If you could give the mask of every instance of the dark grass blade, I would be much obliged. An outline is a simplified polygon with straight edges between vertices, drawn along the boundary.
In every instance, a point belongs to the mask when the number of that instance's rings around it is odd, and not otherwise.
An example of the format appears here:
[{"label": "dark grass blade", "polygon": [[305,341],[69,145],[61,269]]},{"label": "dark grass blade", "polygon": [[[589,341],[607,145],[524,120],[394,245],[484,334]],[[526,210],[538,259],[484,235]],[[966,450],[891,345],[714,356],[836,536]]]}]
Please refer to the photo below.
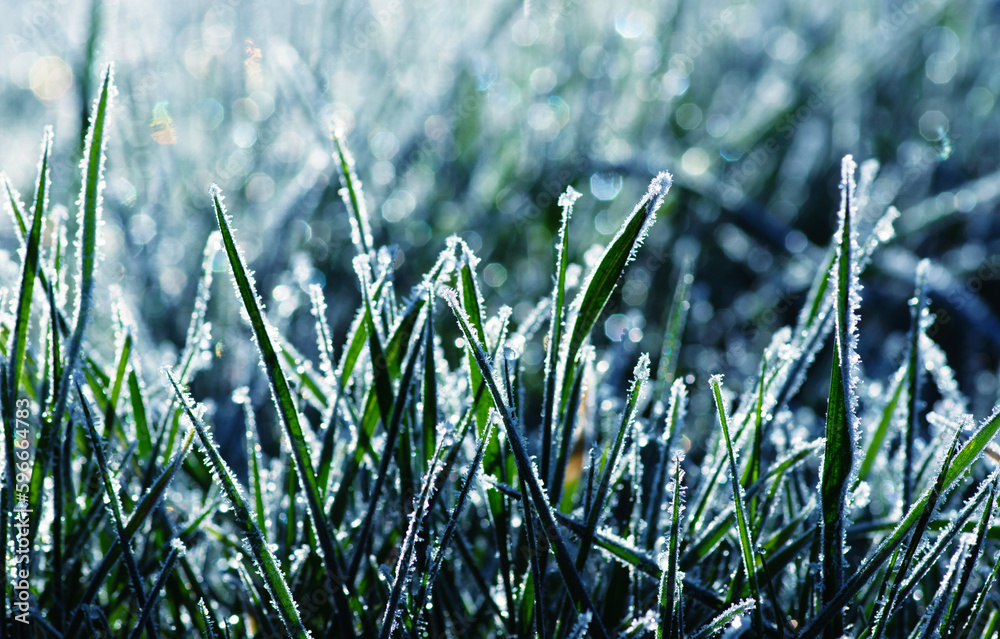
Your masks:
[{"label": "dark grass blade", "polygon": [[520,432],[493,377],[493,371],[481,344],[474,338],[472,329],[454,291],[447,290],[444,294],[456,317],[463,334],[475,353],[476,363],[482,373],[494,403],[498,408],[513,455],[517,464],[519,476],[523,476],[530,492],[542,527],[553,551],[565,585],[576,605],[585,612],[589,611],[595,615],[590,625],[590,632],[600,639],[608,636],[569,553],[568,549],[560,534],[546,496],[535,473]]},{"label": "dark grass blade", "polygon": [[[119,499],[117,482],[113,478],[111,471],[104,453],[102,440],[99,435],[88,403],[83,396],[80,386],[76,384],[76,390],[78,399],[83,412],[84,421],[93,445],[94,454],[104,483],[106,502],[111,513],[119,545],[123,552],[123,557],[129,576],[133,594],[141,607],[145,607],[147,603],[143,582],[126,532],[121,503]],[[151,620],[145,625],[150,637],[158,637],[157,632]]]},{"label": "dark grass blade", "polygon": [[301,427],[298,410],[276,352],[272,344],[255,288],[242,257],[236,246],[229,220],[222,202],[221,190],[214,186],[211,193],[216,216],[239,296],[248,315],[269,380],[275,404],[290,443],[290,452],[300,484],[304,490],[309,511],[310,518],[329,577],[333,582],[339,617],[343,619],[342,632],[349,628],[348,618],[350,613],[345,606],[346,598],[338,585],[343,583],[339,555],[326,519],[313,465],[311,461],[310,450]]},{"label": "dark grass blade", "polygon": [[146,604],[142,609],[140,616],[131,634],[129,639],[141,639],[143,627],[153,621],[151,616],[160,593],[163,589],[167,579],[171,574],[177,561],[187,551],[180,541],[175,540],[153,587],[150,592],[150,596]]},{"label": "dark grass blade", "polygon": [[268,588],[286,630],[290,636],[305,639],[309,634],[302,622],[295,602],[276,560],[271,552],[262,531],[257,526],[235,477],[223,459],[206,425],[202,422],[197,409],[187,392],[179,385],[171,372],[164,369],[184,412],[193,425],[206,456],[219,484],[233,508],[236,522],[245,536],[257,567]]},{"label": "dark grass blade", "polygon": [[729,431],[729,420],[722,395],[722,379],[720,375],[714,375],[710,381],[728,454],[738,537],[744,570],[749,583],[755,604],[754,609],[754,621],[756,632],[763,632],[762,603],[761,595],[757,579],[757,572],[755,556],[755,547],[745,508],[744,492],[738,477],[738,466]]},{"label": "dark grass blade", "polygon": [[[848,155],[843,161],[841,182],[842,198],[840,211],[839,246],[835,265],[836,275],[833,290],[835,298],[835,347],[826,420],[826,441],[820,488],[822,515],[823,592],[826,604],[843,587],[844,535],[847,512],[847,490],[854,459],[853,434],[856,430],[855,366],[856,356],[854,344],[857,305],[860,299],[857,290],[856,241],[853,217],[856,204],[854,200],[854,161]],[[844,633],[843,615],[836,615],[824,634],[829,639],[837,639]]]},{"label": "dark grass blade", "polygon": [[998,488],[998,484],[994,483],[993,487],[975,531],[975,539],[971,545],[969,553],[961,569],[960,574],[957,579],[957,585],[954,589],[941,627],[945,630],[941,636],[952,636],[959,607],[969,583],[973,571],[983,552],[990,520],[994,513]]},{"label": "dark grass blade", "polygon": [[921,261],[917,269],[915,297],[911,302],[910,350],[908,358],[907,387],[908,402],[904,436],[903,485],[903,493],[904,509],[912,502],[915,482],[913,470],[916,465],[914,457],[914,442],[919,424],[921,403],[920,399],[924,365],[924,358],[920,345],[920,339],[923,334],[926,321],[926,311],[929,301],[925,293],[927,276],[929,265],[928,261]]},{"label": "dark grass blade", "polygon": [[915,526],[905,551],[896,571],[894,578],[888,592],[886,603],[876,615],[876,624],[873,633],[873,637],[880,637],[897,603],[901,601],[901,590],[904,580],[908,575],[910,566],[920,545],[929,522],[943,491],[946,471],[953,459],[957,447],[958,437],[956,432],[935,483],[930,492],[927,504]]},{"label": "dark grass blade", "polygon": [[422,379],[422,397],[423,401],[421,426],[422,425],[421,443],[423,463],[425,470],[437,445],[436,437],[438,418],[439,413],[437,399],[438,392],[437,377],[437,368],[434,343],[434,309],[435,303],[433,287],[428,287],[427,317],[425,325],[423,374]]}]

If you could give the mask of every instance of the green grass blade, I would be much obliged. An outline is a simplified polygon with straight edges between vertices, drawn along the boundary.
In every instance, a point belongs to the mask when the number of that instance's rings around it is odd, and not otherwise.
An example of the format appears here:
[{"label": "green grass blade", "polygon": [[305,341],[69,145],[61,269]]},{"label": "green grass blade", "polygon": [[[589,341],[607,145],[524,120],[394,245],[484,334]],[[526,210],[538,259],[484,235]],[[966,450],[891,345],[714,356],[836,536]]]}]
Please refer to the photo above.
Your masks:
[{"label": "green grass blade", "polygon": [[[855,329],[857,320],[856,310],[860,300],[858,292],[856,259],[857,243],[853,219],[856,207],[854,199],[854,175],[855,165],[851,156],[846,156],[843,161],[841,182],[842,198],[840,210],[840,227],[836,236],[839,241],[836,264],[836,277],[833,293],[835,297],[835,350],[826,420],[826,441],[820,489],[822,511],[823,591],[826,603],[843,587],[844,537],[847,514],[847,489],[853,466],[857,402],[855,395],[856,375]],[[843,633],[843,618],[838,614],[824,634],[829,639],[839,638]]]},{"label": "green grass blade", "polygon": [[606,456],[602,471],[601,477],[595,497],[587,512],[586,527],[580,541],[575,563],[577,571],[583,570],[593,542],[594,534],[604,513],[605,504],[626,440],[631,440],[636,410],[645,385],[649,378],[649,356],[643,353],[635,367],[626,406],[622,416],[616,437],[610,451],[606,451]]},{"label": "green grass blade", "polygon": [[[111,101],[116,92],[113,82],[113,66],[109,64],[104,73],[101,90],[93,109],[82,165],[82,188],[79,204],[78,234],[79,284],[73,333],[64,354],[65,359],[58,387],[57,398],[51,420],[43,420],[43,427],[39,438],[35,463],[32,474],[30,489],[33,508],[41,509],[42,484],[47,473],[57,446],[62,439],[62,422],[69,396],[72,377],[76,371],[92,306],[96,266],[99,254],[97,233],[101,223],[102,194],[105,186],[104,175],[106,140],[104,135]],[[29,529],[29,545],[33,544],[38,525],[36,517]]]},{"label": "green grass blade", "polygon": [[263,535],[267,538],[266,510],[263,493],[263,483],[261,477],[261,456],[263,452],[259,440],[255,416],[248,388],[244,387],[233,392],[233,401],[243,407],[245,418],[245,434],[247,451],[249,487],[254,501],[254,514],[257,525]]},{"label": "green grass blade", "polygon": [[729,431],[729,420],[722,395],[722,375],[714,375],[710,381],[721,427],[727,448],[737,527],[744,570],[749,583],[755,604],[754,609],[754,622],[757,633],[763,632],[762,603],[760,591],[756,576],[755,548],[752,533],[750,529],[745,508],[744,492],[738,477],[738,466]]},{"label": "green grass blade", "polygon": [[359,254],[364,255],[373,254],[374,244],[370,227],[370,223],[361,183],[355,171],[355,161],[344,140],[342,132],[338,126],[333,126],[331,131],[336,149],[335,159],[340,165],[340,178],[342,187],[340,194],[351,215],[352,240]]},{"label": "green grass blade", "polygon": [[635,255],[655,217],[672,183],[672,175],[662,172],[652,180],[646,194],[623,223],[617,234],[608,245],[598,263],[589,275],[571,307],[571,318],[566,333],[566,345],[560,355],[563,360],[562,386],[558,414],[563,415],[569,402],[570,390],[578,371],[577,355],[602,312],[626,267]]},{"label": "green grass blade", "polygon": [[[15,398],[20,384],[25,356],[32,298],[36,277],[39,270],[39,259],[42,231],[47,210],[49,179],[49,155],[51,151],[53,135],[51,127],[47,127],[43,137],[42,150],[32,223],[25,247],[15,320],[11,344],[8,348],[9,356],[8,371],[9,397]],[[12,450],[12,443],[8,443],[8,450]],[[7,185],[8,194],[12,193]]]},{"label": "green grass blade", "polygon": [[477,364],[500,414],[507,438],[517,465],[519,476],[524,477],[545,534],[555,554],[557,564],[567,589],[576,605],[584,612],[595,614],[589,627],[592,634],[600,639],[608,636],[570,555],[565,543],[560,534],[546,496],[538,480],[521,434],[509,409],[503,401],[503,397],[494,379],[492,368],[480,342],[475,338],[467,317],[459,304],[458,296],[453,290],[445,289],[442,293],[455,314],[465,339],[473,349]]},{"label": "green grass blade", "polygon": [[889,393],[889,399],[884,407],[878,424],[867,447],[864,458],[859,466],[857,482],[866,481],[870,474],[879,456],[883,454],[882,447],[888,434],[896,412],[903,395],[910,369],[908,362],[901,366],[894,376]]},{"label": "green grass blade", "polygon": [[206,425],[202,422],[199,411],[185,389],[181,387],[171,372],[165,368],[166,374],[173,388],[181,407],[193,426],[217,481],[233,508],[236,522],[246,538],[255,562],[275,604],[287,632],[298,639],[303,639],[310,636],[302,622],[284,576],[271,552],[262,531],[258,527],[242,494],[242,489],[220,454]]},{"label": "green grass blade", "polygon": [[660,618],[655,639],[671,639],[683,635],[683,579],[679,579],[679,554],[684,495],[683,494],[683,471],[681,467],[683,456],[679,454],[674,460],[673,493],[670,510],[670,525],[666,558],[666,562],[661,579],[659,598],[659,612]]},{"label": "green grass blade", "polygon": [[[273,346],[260,301],[241,254],[236,246],[228,216],[223,205],[221,191],[214,186],[211,193],[217,220],[223,239],[224,246],[236,284],[237,292],[249,317],[259,351],[270,382],[273,398],[290,444],[290,452],[300,484],[304,489],[312,525],[319,542],[319,548],[329,576],[335,584],[334,591],[339,594],[336,599],[343,599],[343,590],[337,585],[344,583],[341,575],[340,560],[332,535],[325,516],[309,448],[302,430],[298,410],[276,352]],[[347,609],[338,606],[340,616],[346,618],[350,614]]]},{"label": "green grass blade", "polygon": [[[560,197],[558,202],[562,210],[562,218],[557,246],[556,279],[552,295],[552,301],[545,360],[542,408],[542,444],[541,477],[551,485],[550,460],[552,453],[552,444],[555,396],[557,392],[557,364],[564,326],[566,282],[566,272],[568,261],[568,229],[575,201],[582,195],[569,186]],[[550,498],[554,500],[556,496],[550,492]]]}]

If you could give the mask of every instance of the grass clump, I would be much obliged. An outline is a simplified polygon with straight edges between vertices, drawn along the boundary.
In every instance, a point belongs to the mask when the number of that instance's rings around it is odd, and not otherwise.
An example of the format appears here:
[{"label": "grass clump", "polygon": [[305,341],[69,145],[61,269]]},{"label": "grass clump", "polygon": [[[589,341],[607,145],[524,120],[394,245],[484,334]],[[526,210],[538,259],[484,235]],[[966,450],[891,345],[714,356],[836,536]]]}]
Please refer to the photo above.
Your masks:
[{"label": "grass clump", "polygon": [[[706,637],[744,631],[768,637],[992,636],[1000,614],[992,590],[996,577],[997,409],[976,427],[932,337],[925,298],[927,263],[912,274],[916,288],[907,358],[896,374],[878,381],[867,374],[857,352],[868,336],[858,323],[863,271],[891,234],[898,212],[870,197],[874,167],[843,159],[839,226],[795,325],[777,331],[760,355],[759,373],[735,395],[717,372],[686,369],[679,358],[697,279],[689,262],[678,268],[656,367],[648,354],[624,355],[594,336],[600,319],[615,309],[617,289],[662,208],[670,225],[681,212],[668,204],[673,178],[662,172],[581,277],[570,277],[571,213],[580,194],[569,187],[558,201],[563,219],[554,249],[553,287],[520,322],[506,306],[493,313],[480,285],[479,258],[466,242],[454,237],[408,295],[399,293],[395,255],[374,239],[354,161],[338,132],[332,147],[353,236],[357,297],[327,299],[319,286],[308,290],[316,349],[303,356],[294,348],[301,340],[270,319],[217,187],[202,203],[218,228],[209,238],[187,338],[173,367],[148,375],[143,364],[155,359],[123,302],[111,314],[95,306],[106,129],[114,86],[110,68],[104,76],[84,154],[75,270],[59,223],[47,216],[51,133],[47,130],[31,216],[7,182],[7,200],[23,245],[20,278],[2,309],[2,406],[6,455],[0,532],[13,539],[15,502],[31,505],[26,606],[5,608],[4,636],[358,636]],[[235,282],[235,298],[253,339],[280,429],[276,456],[263,456],[260,441],[271,435],[256,418],[250,389],[233,398],[245,407],[246,474],[233,473],[212,431],[222,427],[216,400],[199,403],[189,391],[199,368],[213,365],[209,300],[217,255]],[[327,320],[327,306],[354,305],[354,320],[337,344]],[[17,600],[19,573],[7,570],[2,583],[8,602]],[[522,359],[533,344],[544,354],[544,370],[533,371]],[[86,338],[95,330],[116,332],[113,350]],[[609,373],[625,359],[634,371],[627,387]],[[824,402],[803,395],[805,383],[827,385]],[[927,386],[944,399],[925,410]],[[830,375],[813,364],[830,352]],[[17,546],[7,543],[7,566],[13,566]],[[31,424],[28,447],[16,443]]]}]

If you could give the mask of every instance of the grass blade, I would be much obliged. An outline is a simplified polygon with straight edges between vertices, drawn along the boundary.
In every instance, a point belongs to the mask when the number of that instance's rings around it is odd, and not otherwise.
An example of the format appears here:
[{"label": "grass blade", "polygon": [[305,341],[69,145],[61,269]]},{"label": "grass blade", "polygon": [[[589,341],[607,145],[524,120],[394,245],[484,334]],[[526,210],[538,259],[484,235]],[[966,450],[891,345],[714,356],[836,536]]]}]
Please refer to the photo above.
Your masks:
[{"label": "grass blade", "polygon": [[[550,460],[552,453],[553,420],[557,378],[557,363],[564,326],[566,279],[566,272],[568,261],[568,229],[575,201],[581,197],[580,193],[571,187],[567,187],[566,191],[561,195],[558,202],[563,211],[557,247],[556,281],[553,289],[549,331],[546,346],[542,408],[542,446],[541,477],[551,485]],[[550,490],[550,499],[556,499],[555,495]]]},{"label": "grass blade", "polygon": [[679,361],[679,354],[681,342],[690,308],[691,288],[694,282],[693,261],[688,257],[683,260],[673,298],[670,306],[665,324],[663,343],[656,376],[656,397],[663,397],[673,385],[677,366]]},{"label": "grass blade", "polygon": [[665,567],[661,579],[659,599],[659,610],[660,620],[656,634],[656,639],[671,639],[683,635],[683,579],[679,578],[679,551],[684,498],[683,489],[683,471],[681,467],[683,456],[679,454],[674,460],[674,470],[673,493],[670,510],[671,516]]},{"label": "grass blade", "polygon": [[753,595],[754,607],[754,626],[757,633],[763,632],[762,601],[756,573],[755,548],[745,509],[744,492],[739,480],[738,473],[739,468],[729,432],[729,420],[722,395],[722,375],[715,375],[710,380],[719,420],[725,441],[729,460],[730,472],[737,527],[744,570]]},{"label": "grass blade", "polygon": [[[824,451],[820,489],[822,512],[822,542],[824,603],[828,603],[843,587],[844,536],[847,514],[846,492],[853,465],[857,402],[855,395],[857,357],[856,352],[856,310],[860,300],[857,279],[858,270],[855,258],[857,243],[853,219],[856,206],[854,199],[854,177],[855,164],[849,155],[843,160],[841,182],[842,198],[840,212],[840,227],[836,236],[839,244],[836,263],[836,277],[834,281],[835,309],[835,348],[826,421],[826,443]],[[843,635],[844,627],[842,616],[837,615],[824,633],[828,639],[835,639]]]},{"label": "grass blade", "polygon": [[667,481],[671,443],[675,434],[682,425],[687,408],[687,390],[682,380],[675,380],[670,388],[670,397],[665,417],[660,456],[653,482],[653,490],[645,516],[646,523],[645,546],[647,550],[652,550],[659,532],[660,508],[663,501],[663,494]]},{"label": "grass blade", "polygon": [[302,622],[284,576],[281,572],[262,532],[255,522],[237,481],[220,454],[207,427],[202,421],[197,407],[169,370],[164,370],[172,386],[182,409],[194,427],[207,459],[219,484],[233,508],[236,522],[246,537],[251,553],[270,594],[287,632],[298,639],[304,639],[310,636]]},{"label": "grass blade", "polygon": [[343,591],[339,584],[343,584],[339,556],[326,520],[309,448],[301,427],[299,413],[269,334],[269,330],[262,312],[262,306],[241,254],[236,246],[228,216],[222,202],[221,190],[214,185],[211,192],[217,220],[238,293],[248,314],[258,348],[269,379],[273,398],[290,444],[290,452],[300,484],[304,488],[311,521],[328,574],[334,583],[335,600],[338,610],[338,616],[342,618],[342,631],[346,633],[350,625],[347,619],[350,614]]},{"label": "grass blade", "polygon": [[691,635],[691,639],[707,639],[720,633],[738,617],[743,615],[755,608],[755,603],[753,599],[745,599],[722,612],[713,619]]},{"label": "grass blade", "polygon": [[[570,392],[578,371],[577,355],[602,312],[628,263],[633,259],[672,184],[672,175],[662,171],[652,181],[646,194],[624,222],[616,235],[607,246],[597,265],[591,272],[571,307],[571,319],[566,332],[567,342],[560,355],[563,359],[562,387],[558,409],[560,416],[564,414],[570,399]],[[564,433],[563,437],[570,437],[571,433]]]},{"label": "grass blade", "polygon": [[156,601],[166,582],[179,558],[183,556],[186,550],[182,542],[175,539],[171,545],[171,550],[164,562],[159,575],[151,591],[147,603],[142,609],[140,616],[133,631],[130,636],[130,639],[140,639],[142,634],[142,627],[152,620],[151,615]]},{"label": "grass blade", "polygon": [[[131,582],[133,593],[141,608],[145,607],[147,602],[141,577],[125,529],[121,503],[118,495],[120,487],[113,477],[104,453],[102,441],[97,431],[88,403],[83,396],[80,386],[76,385],[77,394],[89,435],[92,441],[94,454],[102,477],[105,489],[105,501],[112,515],[117,536]],[[155,627],[150,620],[147,624],[147,629],[150,637],[158,637]]]},{"label": "grass blade", "polygon": [[373,254],[374,246],[367,209],[362,190],[362,185],[355,171],[355,162],[343,139],[343,134],[339,126],[332,126],[331,131],[336,149],[335,159],[339,162],[341,171],[340,176],[342,187],[340,194],[351,215],[352,240],[360,255],[366,255]]},{"label": "grass blade", "polygon": [[[9,398],[15,398],[19,387],[24,363],[32,299],[36,277],[39,270],[39,259],[42,231],[47,210],[49,181],[49,155],[51,151],[53,136],[52,127],[46,127],[42,144],[42,152],[31,228],[25,244],[15,321],[11,344],[8,348],[9,355],[8,372]],[[10,186],[4,177],[4,182],[10,195]],[[8,450],[12,450],[12,443],[8,442]]]},{"label": "grass blade", "polygon": [[[87,135],[82,170],[82,188],[79,204],[78,234],[79,284],[73,333],[64,354],[65,359],[58,385],[57,398],[51,420],[43,420],[43,427],[39,438],[35,463],[32,474],[30,490],[32,497],[33,508],[41,509],[42,484],[62,435],[62,422],[69,396],[72,377],[76,371],[92,306],[96,266],[99,254],[97,233],[101,223],[102,196],[105,184],[104,173],[106,143],[105,132],[110,104],[116,92],[113,82],[113,66],[109,64],[104,73],[101,90],[92,111],[93,115]],[[35,517],[29,530],[29,545],[33,544],[38,525]],[[56,481],[62,481],[57,472]]]},{"label": "grass blade", "polygon": [[631,440],[631,433],[633,429],[636,409],[646,383],[649,378],[649,356],[643,353],[635,367],[627,401],[615,440],[610,451],[606,451],[601,477],[594,500],[589,507],[587,513],[586,527],[580,541],[575,564],[577,571],[583,570],[593,542],[594,532],[597,528],[604,513],[605,502],[612,483],[612,478],[615,474],[626,440]]}]

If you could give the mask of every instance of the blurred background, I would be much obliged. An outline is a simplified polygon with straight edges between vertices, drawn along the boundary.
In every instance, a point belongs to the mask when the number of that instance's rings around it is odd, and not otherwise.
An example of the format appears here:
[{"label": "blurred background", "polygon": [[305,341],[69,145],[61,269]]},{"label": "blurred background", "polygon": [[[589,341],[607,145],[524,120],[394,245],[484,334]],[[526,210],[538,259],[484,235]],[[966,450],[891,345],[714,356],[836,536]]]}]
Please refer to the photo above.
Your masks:
[{"label": "blurred background", "polygon": [[[683,258],[694,259],[696,286],[679,369],[703,383],[715,371],[730,374],[734,386],[755,373],[772,332],[794,319],[835,228],[840,160],[845,154],[882,163],[871,196],[880,209],[891,203],[901,210],[895,242],[879,252],[864,278],[860,350],[867,374],[885,380],[903,359],[916,260],[929,257],[934,339],[942,344],[978,417],[988,413],[997,397],[1000,347],[1000,110],[1000,3],[971,0],[705,2],[556,0],[508,2],[301,0],[148,3],[136,1],[0,0],[0,167],[27,198],[32,193],[43,125],[57,129],[52,201],[67,206],[72,231],[84,117],[104,64],[114,60],[119,91],[110,139],[104,218],[103,302],[121,290],[136,318],[151,367],[170,360],[184,340],[206,238],[216,226],[207,189],[214,181],[223,188],[244,250],[274,323],[307,355],[316,351],[306,285],[323,285],[337,347],[359,302],[347,211],[340,200],[328,126],[339,120],[358,164],[377,243],[392,247],[399,291],[418,283],[453,233],[461,236],[482,259],[479,274],[490,313],[508,304],[521,322],[551,288],[560,194],[568,185],[582,192],[570,229],[571,260],[584,265],[611,238],[659,170],[670,170],[676,179],[659,219],[595,332],[595,341],[609,345],[624,384],[639,351],[660,352],[662,321]],[[234,387],[251,383],[267,402],[265,383],[221,258],[210,312],[216,360],[195,381],[196,396],[215,401],[220,416],[237,413],[227,398]],[[0,219],[3,285],[11,283],[16,243],[10,221]],[[527,346],[522,361],[528,373],[544,365],[541,340]],[[802,392],[825,402],[826,372]],[[91,341],[112,343],[95,323]]]}]

